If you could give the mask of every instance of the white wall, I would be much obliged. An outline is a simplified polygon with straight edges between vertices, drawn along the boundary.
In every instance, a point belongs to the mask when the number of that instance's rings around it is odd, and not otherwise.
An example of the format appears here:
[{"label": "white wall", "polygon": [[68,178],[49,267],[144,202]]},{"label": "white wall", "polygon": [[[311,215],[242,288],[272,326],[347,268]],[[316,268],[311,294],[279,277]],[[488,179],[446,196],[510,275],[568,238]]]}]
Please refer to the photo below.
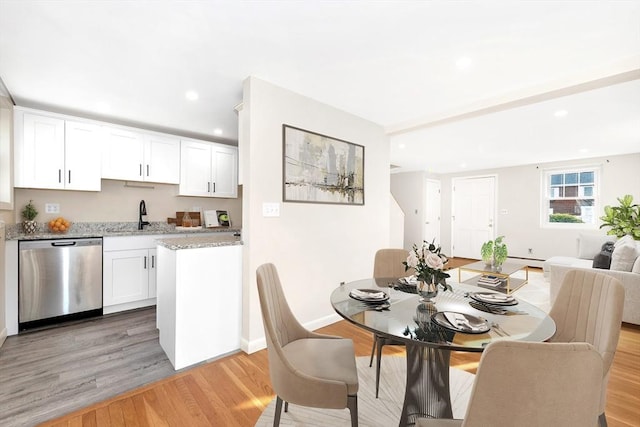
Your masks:
[{"label": "white wall", "polygon": [[[546,168],[565,167],[600,164],[602,168],[600,187],[602,205],[618,205],[616,198],[628,194],[633,195],[635,203],[640,203],[640,153],[626,155],[605,157],[572,161],[549,163],[487,170],[464,174],[441,175],[442,185],[442,248],[451,248],[451,182],[454,177],[494,174],[498,176],[497,201],[498,216],[496,221],[496,235],[505,235],[510,256],[539,259],[543,260],[556,255],[573,256],[577,254],[577,238],[580,233],[606,234],[606,229],[576,230],[541,228],[540,223],[541,171]],[[604,214],[601,207],[598,216]],[[532,254],[527,253],[529,248],[533,250]],[[508,214],[500,214],[505,209]]]},{"label": "white wall", "polygon": [[404,248],[408,250],[412,249],[413,244],[421,244],[423,237],[423,226],[425,218],[426,172],[408,172],[406,173],[391,174],[391,193],[402,209],[405,215],[404,238]]},{"label": "white wall", "polygon": [[[373,259],[376,250],[389,244],[389,141],[380,126],[250,76],[244,83],[243,106],[241,113],[242,138],[238,143],[242,146],[243,220],[244,260],[243,265],[243,350],[251,352],[264,347],[264,334],[256,286],[256,269],[261,264],[271,262],[276,265],[289,303],[295,315],[303,324],[313,329],[333,322],[338,319],[329,302],[330,293],[343,281],[350,281],[370,276],[373,269]],[[365,146],[365,206],[332,205],[299,203],[282,203],[282,127],[283,123]],[[280,217],[262,217],[262,205],[266,202],[280,202]]]}]

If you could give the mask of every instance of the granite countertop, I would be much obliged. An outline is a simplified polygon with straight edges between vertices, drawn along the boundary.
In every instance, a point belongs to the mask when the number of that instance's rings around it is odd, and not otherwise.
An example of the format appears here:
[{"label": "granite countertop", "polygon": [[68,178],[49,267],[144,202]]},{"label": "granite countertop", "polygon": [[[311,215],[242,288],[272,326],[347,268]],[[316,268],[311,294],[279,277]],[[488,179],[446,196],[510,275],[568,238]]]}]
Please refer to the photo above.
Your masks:
[{"label": "granite countertop", "polygon": [[129,236],[186,234],[201,235],[214,235],[218,233],[229,234],[227,233],[241,234],[241,229],[226,227],[204,228],[197,227],[193,228],[177,227],[172,224],[168,224],[164,222],[152,222],[142,230],[137,230],[138,222],[81,222],[77,223],[72,223],[70,230],[66,233],[51,233],[45,223],[39,223],[36,233],[32,234],[25,234],[22,228],[22,224],[17,224],[7,225],[5,233],[6,240],[30,240],[91,237],[106,237]]},{"label": "granite countertop", "polygon": [[157,240],[157,244],[172,250],[192,249],[205,248],[210,248],[223,246],[242,245],[243,243],[238,237],[225,235],[215,235],[201,236],[194,235],[194,236],[175,238],[165,238]]}]

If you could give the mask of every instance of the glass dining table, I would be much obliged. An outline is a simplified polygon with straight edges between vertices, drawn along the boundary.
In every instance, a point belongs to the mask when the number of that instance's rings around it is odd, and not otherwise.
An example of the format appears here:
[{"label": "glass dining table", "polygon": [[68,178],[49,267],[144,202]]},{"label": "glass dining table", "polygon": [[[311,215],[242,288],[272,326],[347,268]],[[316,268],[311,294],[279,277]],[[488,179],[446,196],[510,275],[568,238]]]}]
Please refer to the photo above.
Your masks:
[{"label": "glass dining table", "polygon": [[[555,333],[555,323],[548,314],[531,304],[519,299],[516,294],[506,301],[504,294],[495,301],[491,300],[493,292],[467,284],[451,283],[452,291],[440,290],[432,302],[425,302],[415,292],[415,286],[399,283],[397,278],[370,278],[342,284],[331,293],[330,300],[335,311],[346,320],[362,328],[397,341],[402,341],[406,346],[406,386],[402,414],[399,422],[400,426],[414,425],[417,417],[453,418],[449,381],[450,351],[481,352],[490,343],[498,340],[545,341]],[[367,295],[381,298],[371,302]]]}]

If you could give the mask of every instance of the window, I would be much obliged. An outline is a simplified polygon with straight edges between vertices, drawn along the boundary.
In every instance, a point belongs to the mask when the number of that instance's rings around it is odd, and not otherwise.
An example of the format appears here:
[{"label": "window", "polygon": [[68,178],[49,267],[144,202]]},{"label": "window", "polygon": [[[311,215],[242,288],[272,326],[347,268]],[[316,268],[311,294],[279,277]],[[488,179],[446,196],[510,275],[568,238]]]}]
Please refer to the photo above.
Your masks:
[{"label": "window", "polygon": [[556,224],[560,223],[564,225],[571,224],[587,226],[593,226],[597,225],[598,187],[599,167],[585,167],[580,169],[562,170],[548,170],[544,172],[543,187],[543,210],[542,219],[543,225]]}]

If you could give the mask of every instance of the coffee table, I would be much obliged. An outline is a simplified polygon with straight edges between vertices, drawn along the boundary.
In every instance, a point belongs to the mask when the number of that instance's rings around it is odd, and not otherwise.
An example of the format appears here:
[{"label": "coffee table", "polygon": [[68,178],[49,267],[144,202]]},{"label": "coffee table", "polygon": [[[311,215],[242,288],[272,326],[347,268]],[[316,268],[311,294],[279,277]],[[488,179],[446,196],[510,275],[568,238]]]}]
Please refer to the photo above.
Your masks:
[{"label": "coffee table", "polygon": [[[461,283],[471,284],[503,293],[509,294],[525,285],[528,281],[528,265],[512,261],[505,261],[502,265],[500,271],[488,266],[483,261],[479,261],[459,267],[458,272],[458,281]],[[491,275],[500,278],[501,282],[495,286],[477,282],[483,275]],[[461,282],[461,276],[462,270],[479,274]],[[525,279],[512,277],[513,274],[520,271],[525,271]]]}]

